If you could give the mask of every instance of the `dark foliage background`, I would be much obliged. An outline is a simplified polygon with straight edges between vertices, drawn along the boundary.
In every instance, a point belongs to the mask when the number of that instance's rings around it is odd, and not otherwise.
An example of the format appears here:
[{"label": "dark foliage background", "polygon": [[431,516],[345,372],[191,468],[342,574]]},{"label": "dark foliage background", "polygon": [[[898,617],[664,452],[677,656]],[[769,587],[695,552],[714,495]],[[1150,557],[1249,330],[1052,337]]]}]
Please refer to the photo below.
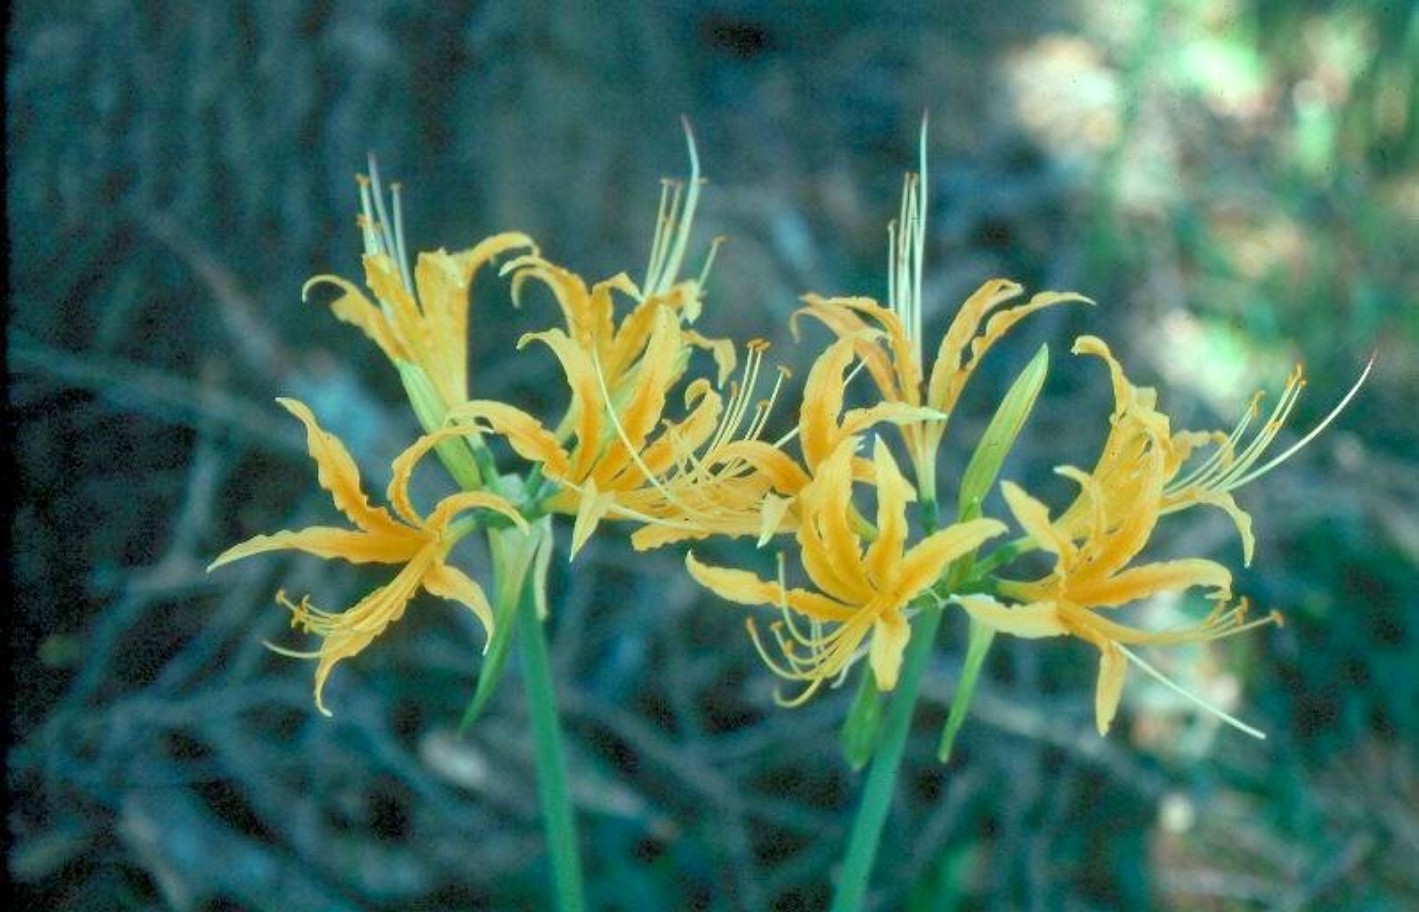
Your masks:
[{"label": "dark foliage background", "polygon": [[[1093,655],[1082,644],[1020,643],[999,648],[954,762],[943,769],[930,756],[959,661],[961,627],[942,645],[874,884],[879,909],[1393,909],[1419,906],[1418,509],[1419,16],[1408,2],[967,2],[882,11],[886,5],[473,3],[19,3],[7,33],[10,444],[16,475],[11,557],[13,702],[8,865],[23,909],[539,909],[544,863],[516,676],[468,738],[452,734],[476,671],[481,634],[447,606],[425,602],[331,684],[332,721],[312,710],[309,669],[261,646],[290,636],[270,594],[279,586],[343,605],[378,578],[313,559],[263,559],[208,577],[204,563],[235,540],[328,517],[294,426],[270,401],[279,394],[304,398],[351,444],[375,486],[414,431],[389,365],[321,307],[300,304],[300,283],[318,271],[357,275],[353,177],[371,148],[404,184],[413,247],[463,246],[497,229],[530,231],[550,257],[592,277],[642,268],[660,176],[684,171],[679,115],[692,119],[709,183],[698,237],[729,235],[712,281],[709,332],[773,339],[778,359],[801,368],[817,336],[793,342],[785,321],[801,292],[884,294],[885,234],[923,109],[933,115],[928,324],[939,330],[965,292],[994,274],[1090,294],[1098,308],[1037,318],[979,377],[952,434],[967,441],[1006,382],[1041,341],[1055,353],[1051,385],[1009,474],[1049,487],[1052,463],[1088,463],[1102,437],[1108,390],[1064,353],[1077,332],[1103,332],[1185,426],[1229,426],[1253,387],[1277,388],[1292,360],[1304,358],[1312,383],[1292,429],[1317,421],[1377,348],[1376,376],[1330,434],[1241,496],[1259,525],[1258,561],[1238,581],[1258,605],[1285,611],[1288,624],[1212,651],[1166,655],[1168,671],[1271,732],[1262,744],[1198,719],[1165,691],[1135,679],[1113,736],[1097,739],[1090,718]],[[608,909],[810,909],[822,906],[858,789],[834,741],[848,694],[835,691],[794,712],[780,710],[740,622],[683,578],[679,551],[638,555],[609,535],[554,571],[553,642],[595,905]],[[517,335],[552,319],[545,300],[516,314],[492,279],[479,285],[473,353],[478,394],[537,404],[556,376],[541,356],[512,357]],[[1164,547],[1241,563],[1224,519],[1191,515],[1170,523]]]}]

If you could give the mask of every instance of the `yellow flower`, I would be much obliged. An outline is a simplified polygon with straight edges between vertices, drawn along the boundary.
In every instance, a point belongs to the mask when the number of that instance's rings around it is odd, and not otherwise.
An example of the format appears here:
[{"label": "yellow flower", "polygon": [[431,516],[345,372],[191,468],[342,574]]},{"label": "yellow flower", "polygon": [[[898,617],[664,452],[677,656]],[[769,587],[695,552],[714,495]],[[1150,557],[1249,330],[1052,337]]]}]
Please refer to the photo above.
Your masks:
[{"label": "yellow flower", "polygon": [[[782,678],[806,683],[806,689],[790,703],[805,701],[825,681],[841,675],[858,656],[863,639],[870,636],[867,654],[878,686],[887,691],[895,686],[910,631],[907,612],[912,602],[940,579],[950,562],[1005,530],[1001,522],[985,518],[961,523],[930,535],[908,549],[906,506],[916,495],[881,440],[876,441],[871,467],[877,494],[877,536],[863,550],[852,505],[853,455],[860,438],[848,436],[820,466],[816,475],[798,495],[802,515],[797,534],[804,570],[818,591],[786,587],[782,581],[768,582],[746,571],[704,565],[688,553],[686,566],[697,581],[725,599],[739,604],[780,606],[784,618],[772,626],[784,661],[769,658],[751,621],[749,629],[766,662]],[[806,631],[794,614],[808,621]]]},{"label": "yellow flower", "polygon": [[935,460],[948,421],[966,384],[984,354],[1020,320],[1037,310],[1065,302],[1093,302],[1075,293],[1041,292],[1026,302],[1001,310],[996,310],[1022,293],[1021,285],[1000,278],[986,282],[964,301],[942,339],[923,391],[922,275],[927,217],[926,184],[926,125],[923,121],[920,152],[920,176],[910,173],[905,177],[899,220],[889,225],[889,291],[887,308],[867,297],[826,298],[811,293],[803,297],[806,305],[794,315],[808,315],[821,321],[841,339],[850,340],[885,401],[929,408],[940,414],[937,422],[903,424],[902,434],[922,494],[930,500],[936,497]]},{"label": "yellow flower", "polygon": [[[522,457],[539,464],[543,475],[562,487],[540,504],[543,509],[574,515],[573,555],[607,514],[653,524],[657,530],[633,538],[639,548],[706,534],[742,534],[759,529],[764,496],[774,482],[753,469],[764,460],[781,476],[794,468],[754,446],[779,384],[765,401],[751,407],[764,344],[751,342],[743,376],[726,401],[705,380],[694,380],[684,389],[685,417],[675,422],[664,418],[667,402],[683,378],[695,348],[709,351],[718,365],[718,385],[733,371],[736,359],[730,342],[705,338],[687,327],[698,316],[713,248],[698,279],[678,279],[699,192],[698,159],[690,141],[691,176],[683,196],[680,183],[668,183],[662,197],[645,280],[639,287],[624,273],[589,287],[580,277],[535,255],[509,261],[515,301],[533,278],[547,286],[559,304],[566,326],[525,335],[518,347],[533,341],[546,345],[558,360],[571,392],[564,418],[552,429],[521,410],[501,402],[475,401],[451,412],[450,420],[502,435]],[[618,321],[615,312],[616,293],[632,298],[635,306]]]},{"label": "yellow flower", "polygon": [[294,605],[282,594],[277,597],[293,612],[293,623],[323,637],[316,653],[278,652],[318,659],[314,689],[316,706],[328,716],[321,694],[328,675],[339,662],[358,654],[400,616],[420,588],[440,597],[458,602],[472,610],[491,637],[493,615],[483,588],[461,571],[445,562],[452,546],[475,527],[471,522],[454,522],[469,510],[493,510],[524,529],[527,524],[509,501],[488,492],[462,492],[442,499],[427,517],[420,515],[408,497],[409,478],[418,461],[449,432],[424,436],[395,459],[388,497],[399,518],[368,503],[355,462],[339,439],[320,428],[310,410],[298,401],[282,398],[279,402],[306,426],[309,454],[317,465],[319,485],[331,494],[335,507],[356,527],[352,529],[320,526],[257,536],[220,554],[207,569],[274,550],[298,550],[325,558],[339,558],[355,563],[379,563],[404,565],[393,580],[342,612],[325,612],[311,606],[307,598]]},{"label": "yellow flower", "polygon": [[[1244,563],[1250,565],[1255,550],[1250,515],[1237,504],[1231,493],[1277,467],[1310,442],[1334,420],[1359,391],[1373,364],[1373,358],[1341,401],[1314,428],[1280,454],[1257,466],[1292,411],[1305,383],[1300,365],[1293,370],[1270,416],[1248,441],[1245,436],[1259,414],[1260,392],[1255,395],[1232,433],[1184,431],[1169,433],[1167,417],[1156,411],[1156,390],[1132,385],[1104,341],[1087,335],[1077,339],[1072,351],[1101,358],[1109,368],[1116,401],[1109,434],[1092,474],[1099,482],[1110,516],[1126,512],[1115,501],[1133,502],[1143,477],[1136,469],[1141,454],[1155,447],[1161,459],[1162,489],[1159,511],[1164,516],[1202,503],[1224,510],[1236,525],[1243,544]],[[1089,515],[1094,508],[1083,495],[1055,523],[1073,538],[1079,538],[1090,525]],[[1193,468],[1186,466],[1198,447],[1213,445],[1213,452]]]},{"label": "yellow flower", "polygon": [[[1115,408],[1104,450],[1092,474],[1065,465],[1056,471],[1080,485],[1080,496],[1056,519],[1051,520],[1047,507],[1008,481],[1001,486],[1008,508],[1032,542],[1055,557],[1055,569],[1047,577],[1031,582],[1002,581],[999,593],[1022,604],[1009,608],[989,596],[965,596],[957,599],[974,618],[999,631],[1025,637],[1073,635],[1100,649],[1101,661],[1096,696],[1096,722],[1101,735],[1109,729],[1120,699],[1128,660],[1175,687],[1127,647],[1131,645],[1163,645],[1216,639],[1280,619],[1274,615],[1247,624],[1244,604],[1229,607],[1231,575],[1222,565],[1203,559],[1182,559],[1130,566],[1149,541],[1160,516],[1176,507],[1167,488],[1197,436],[1171,434],[1167,417],[1155,409],[1155,391],[1132,386],[1101,340],[1084,336],[1074,350],[1095,355],[1107,362],[1113,377]],[[1217,606],[1198,626],[1177,630],[1148,631],[1111,620],[1099,611],[1194,587],[1208,588]],[[1256,732],[1189,694],[1185,695],[1251,734]],[[1233,516],[1246,516],[1227,498]]]},{"label": "yellow flower", "polygon": [[350,281],[330,274],[311,278],[302,289],[303,300],[313,287],[324,283],[336,286],[343,293],[330,305],[336,317],[361,329],[392,362],[414,365],[424,372],[446,410],[468,400],[467,354],[469,294],[476,272],[497,256],[519,248],[537,250],[534,241],[520,232],[506,232],[489,237],[470,249],[451,254],[443,250],[421,253],[411,276],[404,240],[398,186],[394,184],[392,197],[393,221],[389,218],[372,158],[370,178],[360,176],[365,279],[378,307]]},{"label": "yellow flower", "polygon": [[574,515],[572,554],[578,551],[604,516],[635,520],[647,525],[631,537],[638,549],[711,534],[748,535],[761,529],[765,498],[773,488],[796,489],[806,477],[791,459],[758,438],[783,376],[766,399],[751,408],[765,345],[751,342],[741,382],[735,384],[727,403],[703,378],[693,381],[685,391],[686,416],[678,421],[663,420],[667,383],[679,327],[664,308],[627,390],[619,401],[610,394],[595,362],[557,330],[542,335],[560,359],[572,389],[571,424],[575,443],[568,447],[530,415],[502,402],[476,401],[452,412],[451,419],[502,435],[521,456],[540,465],[543,475],[562,488],[541,502],[542,509]]}]

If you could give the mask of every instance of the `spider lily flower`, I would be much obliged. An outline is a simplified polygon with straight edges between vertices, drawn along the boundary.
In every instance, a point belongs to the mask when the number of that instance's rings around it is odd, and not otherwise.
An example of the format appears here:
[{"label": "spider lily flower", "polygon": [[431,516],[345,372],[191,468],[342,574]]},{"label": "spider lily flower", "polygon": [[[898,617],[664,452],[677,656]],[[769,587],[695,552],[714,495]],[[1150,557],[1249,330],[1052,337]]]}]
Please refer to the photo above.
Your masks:
[{"label": "spider lily flower", "polygon": [[[650,256],[642,286],[622,274],[589,287],[581,277],[534,254],[510,260],[502,270],[512,276],[514,300],[518,301],[527,281],[536,280],[550,289],[563,314],[565,326],[525,335],[518,347],[537,341],[547,346],[559,362],[570,389],[570,402],[563,418],[553,430],[519,409],[498,402],[476,401],[452,411],[450,420],[503,435],[520,455],[540,465],[543,475],[562,487],[539,505],[546,510],[574,514],[573,555],[607,514],[653,524],[660,530],[634,538],[638,548],[706,534],[740,534],[763,527],[764,477],[748,477],[756,463],[770,460],[780,475],[788,471],[782,460],[753,447],[778,387],[745,424],[759,371],[762,344],[752,343],[743,378],[726,401],[704,381],[692,380],[683,393],[688,415],[677,423],[662,418],[672,391],[682,382],[695,348],[710,351],[718,367],[717,385],[722,385],[737,363],[731,342],[709,339],[688,327],[698,316],[714,246],[698,279],[679,280],[700,186],[698,156],[687,128],[691,165],[689,184],[667,183],[662,194]],[[636,304],[618,321],[614,303],[618,293]]]},{"label": "spider lily flower", "polygon": [[[1115,408],[1103,454],[1091,474],[1066,465],[1056,470],[1079,485],[1080,495],[1057,519],[1051,519],[1047,507],[1010,481],[1001,486],[1008,508],[1032,542],[1056,558],[1051,574],[1033,582],[1001,581],[998,593],[1021,604],[1009,608],[989,596],[967,596],[957,599],[972,617],[996,630],[1024,637],[1074,635],[1100,649],[1101,658],[1095,709],[1098,731],[1106,733],[1115,715],[1121,695],[1127,661],[1131,661],[1227,721],[1255,735],[1259,733],[1170,683],[1127,647],[1134,645],[1164,645],[1217,639],[1280,619],[1275,615],[1247,623],[1244,604],[1230,607],[1231,574],[1224,566],[1205,559],[1180,559],[1131,566],[1151,537],[1160,516],[1167,511],[1167,485],[1176,474],[1192,437],[1171,434],[1167,417],[1155,409],[1155,391],[1130,385],[1103,342],[1086,336],[1074,349],[1106,360],[1113,376]],[[1217,607],[1198,625],[1180,630],[1148,631],[1112,620],[1101,612],[1167,592],[1179,592],[1195,587],[1207,589]]]},{"label": "spider lily flower", "polygon": [[811,696],[824,681],[840,677],[863,653],[862,642],[871,638],[865,650],[878,687],[890,691],[896,684],[905,648],[911,633],[908,617],[911,604],[937,582],[951,562],[1006,529],[998,520],[978,519],[958,524],[930,535],[909,548],[906,504],[917,496],[880,439],[876,442],[870,466],[877,493],[877,535],[864,549],[855,524],[851,499],[854,481],[853,455],[861,438],[850,436],[823,462],[798,497],[802,514],[797,533],[803,568],[817,590],[786,587],[781,579],[771,583],[747,571],[706,565],[687,553],[687,567],[695,580],[718,595],[737,604],[778,606],[783,618],[771,627],[783,659],[770,657],[752,621],[747,625],[760,654],[776,675],[806,686],[788,705],[797,705]]},{"label": "spider lily flower", "polygon": [[[377,305],[349,280],[333,275],[314,276],[302,289],[303,300],[319,285],[333,285],[342,293],[329,305],[337,318],[360,329],[396,365],[413,365],[422,371],[433,388],[444,411],[468,400],[468,315],[471,284],[480,269],[500,255],[519,249],[536,251],[536,245],[525,233],[507,232],[494,235],[466,250],[451,254],[443,249],[421,253],[411,274],[404,236],[398,184],[393,185],[388,207],[372,156],[369,176],[359,176],[362,213],[358,220],[364,243],[365,281]],[[429,431],[443,418],[439,415],[424,423]]]},{"label": "spider lily flower", "polygon": [[293,550],[352,562],[403,565],[393,580],[341,612],[326,612],[314,607],[306,598],[296,605],[280,593],[277,598],[293,613],[293,624],[322,637],[319,651],[306,653],[271,647],[284,655],[317,659],[314,692],[317,709],[330,716],[321,697],[327,677],[339,662],[358,654],[404,613],[409,602],[421,588],[434,595],[460,603],[472,611],[492,637],[493,613],[483,589],[463,572],[445,561],[452,547],[477,525],[467,512],[489,509],[525,529],[527,523],[509,501],[487,491],[457,493],[441,500],[427,516],[421,515],[409,498],[408,487],[415,465],[447,434],[423,436],[395,459],[387,494],[397,516],[370,504],[364,492],[356,464],[341,440],[321,428],[307,406],[293,399],[280,399],[280,404],[305,425],[310,456],[316,464],[319,485],[331,494],[335,507],[354,525],[354,529],[321,526],[257,536],[222,553],[208,566],[209,571],[228,563],[270,551]]},{"label": "spider lily flower", "polygon": [[[706,282],[721,239],[714,239],[697,278],[680,279],[702,182],[696,148],[687,122],[685,126],[691,171],[687,182],[663,181],[652,244],[643,281],[638,285],[624,272],[588,287],[580,276],[533,253],[519,257],[503,265],[502,274],[511,275],[514,303],[519,303],[526,282],[535,279],[550,289],[562,312],[570,342],[594,358],[613,396],[620,396],[633,379],[634,369],[654,330],[660,309],[665,308],[675,315],[681,325],[680,346],[674,361],[676,378],[684,371],[692,348],[710,351],[718,367],[720,385],[733,372],[736,358],[732,342],[709,339],[689,328],[701,313]],[[630,312],[616,322],[614,297],[617,292],[636,302]]]},{"label": "spider lily flower", "polygon": [[[768,397],[753,405],[766,343],[750,343],[740,382],[733,384],[728,402],[704,379],[693,380],[685,391],[686,416],[677,422],[663,419],[680,326],[667,308],[660,308],[653,333],[622,397],[613,396],[599,362],[557,329],[533,337],[546,342],[560,360],[571,387],[572,401],[568,414],[570,446],[529,414],[501,402],[475,401],[452,412],[449,418],[504,436],[519,455],[541,466],[542,474],[561,488],[541,502],[540,509],[574,515],[573,556],[605,516],[638,521],[646,526],[631,536],[638,549],[712,534],[741,535],[763,530],[767,497],[776,489],[787,495],[806,483],[806,476],[787,455],[758,438],[786,374],[781,371]],[[770,504],[768,508],[776,531],[784,515]]]},{"label": "spider lily flower", "polygon": [[1216,447],[1211,454],[1181,477],[1171,477],[1163,493],[1162,513],[1168,514],[1198,504],[1209,504],[1225,510],[1235,523],[1243,542],[1245,564],[1250,565],[1254,549],[1250,516],[1236,504],[1231,492],[1263,476],[1291,457],[1317,437],[1348,405],[1366,380],[1374,362],[1373,356],[1350,389],[1330,412],[1308,432],[1281,453],[1257,466],[1288,418],[1305,385],[1304,372],[1299,363],[1292,371],[1270,415],[1259,430],[1247,441],[1246,434],[1260,413],[1261,392],[1255,394],[1239,422],[1228,435],[1220,432],[1180,434],[1173,439],[1181,458],[1185,460],[1197,445],[1211,443]]},{"label": "spider lily flower", "polygon": [[[1072,635],[1093,645],[1100,650],[1100,666],[1095,699],[1096,726],[1105,735],[1116,715],[1129,661],[1224,721],[1260,738],[1262,734],[1171,682],[1128,647],[1138,645],[1170,645],[1221,639],[1267,623],[1281,623],[1278,614],[1247,622],[1245,599],[1239,605],[1229,605],[1231,577],[1225,566],[1203,559],[1183,559],[1128,566],[1147,540],[1159,514],[1160,483],[1156,479],[1140,487],[1146,495],[1133,514],[1121,520],[1109,517],[1105,505],[1109,498],[1097,479],[1067,467],[1060,472],[1080,484],[1091,513],[1091,527],[1081,543],[1075,543],[1057,521],[1051,523],[1045,506],[1008,481],[1002,487],[1011,512],[1027,533],[1057,558],[1052,574],[1034,582],[1002,582],[999,593],[1020,603],[1009,607],[989,595],[965,595],[956,599],[974,619],[1000,632],[1027,638]],[[1209,588],[1216,607],[1200,623],[1188,628],[1152,631],[1114,621],[1101,611],[1166,593],[1195,587]]]},{"label": "spider lily flower", "polygon": [[806,315],[819,320],[841,339],[853,339],[855,350],[885,401],[925,407],[939,413],[940,421],[905,424],[900,429],[923,497],[936,499],[936,456],[950,416],[968,380],[987,351],[1019,321],[1033,312],[1064,302],[1093,302],[1075,293],[1040,292],[1026,302],[999,309],[1022,294],[1022,286],[1002,278],[983,283],[962,305],[941,341],[927,377],[923,357],[922,280],[927,218],[926,181],[926,125],[923,121],[920,143],[920,174],[905,175],[899,218],[889,225],[888,307],[866,297],[824,297],[810,293],[803,297],[805,304],[794,316]]},{"label": "spider lily flower", "polygon": [[[1162,455],[1163,486],[1159,511],[1162,516],[1204,503],[1224,510],[1233,521],[1242,541],[1245,565],[1251,564],[1255,545],[1250,515],[1237,504],[1231,492],[1277,467],[1320,434],[1334,420],[1359,391],[1373,364],[1373,359],[1341,401],[1313,429],[1279,455],[1257,466],[1292,411],[1305,383],[1301,367],[1294,368],[1272,412],[1259,430],[1247,440],[1247,434],[1259,414],[1260,393],[1255,394],[1242,418],[1230,433],[1184,431],[1167,434],[1167,418],[1156,411],[1156,392],[1151,388],[1133,386],[1103,340],[1085,335],[1077,340],[1072,351],[1101,358],[1110,370],[1115,402],[1109,435],[1092,474],[1111,500],[1133,501],[1142,476],[1135,467],[1143,452],[1155,446]],[[1092,505],[1083,496],[1062,515],[1057,525],[1077,539],[1089,527]],[[1153,414],[1152,423],[1162,422],[1160,433],[1142,431],[1143,419],[1125,419],[1131,411],[1135,416]],[[1187,466],[1197,448],[1210,445],[1215,449],[1194,467]],[[1108,508],[1109,515],[1122,515],[1123,509],[1115,505]]]}]

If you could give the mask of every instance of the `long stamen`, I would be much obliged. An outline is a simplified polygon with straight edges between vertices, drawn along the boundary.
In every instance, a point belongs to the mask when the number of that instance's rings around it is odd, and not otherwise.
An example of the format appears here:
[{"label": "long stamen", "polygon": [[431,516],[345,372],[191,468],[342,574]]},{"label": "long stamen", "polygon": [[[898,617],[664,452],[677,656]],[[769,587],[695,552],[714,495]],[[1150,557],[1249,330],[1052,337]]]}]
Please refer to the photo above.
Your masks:
[{"label": "long stamen", "polygon": [[1263,475],[1292,456],[1318,436],[1341,412],[1357,394],[1373,368],[1376,356],[1372,355],[1368,361],[1361,375],[1343,398],[1319,424],[1296,443],[1257,469],[1232,482],[1233,487],[1241,486]]},{"label": "long stamen", "polygon": [[927,120],[923,118],[919,144],[919,174],[908,173],[904,178],[898,219],[889,225],[889,243],[888,296],[889,308],[898,318],[909,343],[915,366],[919,371],[923,365],[922,342],[922,292],[927,214],[927,159],[926,154]]},{"label": "long stamen", "polygon": [[637,448],[633,445],[614,408],[604,372],[598,355],[593,349],[592,356],[594,370],[603,399],[607,405],[606,410],[619,439],[634,463],[640,469],[645,480],[670,503],[690,513],[689,506],[681,503],[650,469],[644,462]]},{"label": "long stamen", "polygon": [[368,158],[370,182],[372,186],[374,206],[378,217],[376,228],[380,234],[383,244],[384,252],[391,256],[395,256],[396,248],[391,228],[392,222],[387,213],[375,155],[371,152]]},{"label": "long stamen", "polygon": [[718,235],[711,240],[711,244],[697,280],[697,284],[702,292],[707,282],[708,276],[719,249],[727,239],[724,235]]},{"label": "long stamen", "polygon": [[1236,448],[1247,428],[1259,413],[1255,397],[1236,428],[1201,467],[1167,486],[1166,495],[1179,495],[1190,489],[1201,489],[1226,493],[1245,485],[1264,475],[1294,455],[1324,431],[1356,396],[1373,368],[1375,358],[1372,354],[1361,374],[1339,403],[1311,430],[1284,451],[1258,467],[1254,467],[1276,436],[1298,401],[1305,382],[1299,367],[1291,374],[1283,391],[1264,426],[1239,453]]},{"label": "long stamen", "polygon": [[1160,683],[1222,721],[1253,737],[1263,741],[1266,737],[1265,733],[1245,723],[1173,681],[1133,652],[1120,644],[1115,644],[1122,654],[1129,660]]},{"label": "long stamen", "polygon": [[361,231],[365,253],[369,256],[378,256],[382,251],[379,234],[376,227],[377,221],[373,207],[370,178],[364,175],[358,175],[357,180],[361,201],[361,216],[357,218],[357,224]]},{"label": "long stamen", "polygon": [[[701,183],[699,159],[693,136],[688,120],[683,120],[691,166],[689,179],[683,184],[677,181],[664,181],[657,215],[656,228],[642,292],[648,296],[664,293],[674,285],[683,261],[698,201]],[[706,275],[714,255],[714,244],[701,273],[701,280]]]},{"label": "long stamen", "polygon": [[643,286],[646,295],[657,293],[669,246],[669,236],[673,230],[675,214],[680,202],[681,184],[664,178],[661,182],[661,190],[656,219],[656,223]]},{"label": "long stamen", "polygon": [[666,266],[666,273],[661,277],[662,291],[667,290],[673,283],[682,263],[688,242],[691,227],[698,202],[701,184],[699,160],[692,131],[687,118],[682,121],[685,132],[691,167],[684,202],[684,206],[679,218],[678,230]]},{"label": "long stamen", "polygon": [[406,246],[403,224],[401,194],[401,184],[396,182],[391,185],[393,216],[393,237],[395,250],[394,254],[400,270],[401,277],[406,289],[413,295],[415,288],[409,269],[409,259]]},{"label": "long stamen", "polygon": [[1212,479],[1222,474],[1234,463],[1238,444],[1246,430],[1259,414],[1259,404],[1263,393],[1258,392],[1252,398],[1245,412],[1233,430],[1221,443],[1216,445],[1212,453],[1200,464],[1185,476],[1169,484],[1165,490],[1165,495],[1191,487],[1209,487]]},{"label": "long stamen", "polygon": [[[776,448],[781,448],[796,437],[799,432],[799,427],[796,425],[775,441],[772,445]],[[866,361],[858,361],[857,363],[844,379],[843,384],[845,388],[865,369]]]}]

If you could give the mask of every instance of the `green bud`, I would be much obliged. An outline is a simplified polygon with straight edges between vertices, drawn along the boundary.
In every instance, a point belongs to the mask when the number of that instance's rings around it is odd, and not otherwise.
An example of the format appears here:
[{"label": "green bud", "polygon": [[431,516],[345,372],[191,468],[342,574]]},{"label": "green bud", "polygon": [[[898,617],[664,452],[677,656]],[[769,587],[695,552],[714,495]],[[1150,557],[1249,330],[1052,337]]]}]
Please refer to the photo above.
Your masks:
[{"label": "green bud", "polygon": [[963,475],[959,495],[958,516],[979,515],[980,504],[993,485],[1000,469],[1030,413],[1043,385],[1048,369],[1048,346],[1042,346],[1011,385],[975,449]]}]

